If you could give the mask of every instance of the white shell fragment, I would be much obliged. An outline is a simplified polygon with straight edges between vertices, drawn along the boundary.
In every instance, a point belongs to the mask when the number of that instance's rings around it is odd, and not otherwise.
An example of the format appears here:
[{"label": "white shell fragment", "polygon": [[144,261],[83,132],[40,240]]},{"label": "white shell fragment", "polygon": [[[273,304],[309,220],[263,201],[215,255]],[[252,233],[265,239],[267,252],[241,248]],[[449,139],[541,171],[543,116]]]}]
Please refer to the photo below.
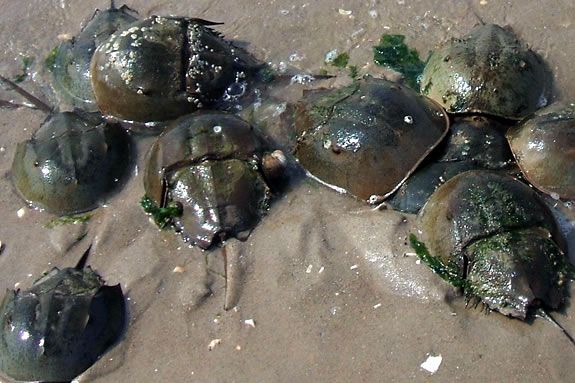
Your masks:
[{"label": "white shell fragment", "polygon": [[25,214],[26,212],[26,208],[22,208],[18,210],[16,214],[17,214],[18,218],[22,218]]},{"label": "white shell fragment", "polygon": [[442,358],[441,354],[440,354],[436,356],[434,355],[429,355],[427,359],[420,365],[421,368],[427,371],[432,374],[433,374],[438,371],[439,368],[442,362]]},{"label": "white shell fragment", "polygon": [[208,348],[208,350],[211,351],[218,345],[221,343],[221,339],[214,339],[209,343]]}]

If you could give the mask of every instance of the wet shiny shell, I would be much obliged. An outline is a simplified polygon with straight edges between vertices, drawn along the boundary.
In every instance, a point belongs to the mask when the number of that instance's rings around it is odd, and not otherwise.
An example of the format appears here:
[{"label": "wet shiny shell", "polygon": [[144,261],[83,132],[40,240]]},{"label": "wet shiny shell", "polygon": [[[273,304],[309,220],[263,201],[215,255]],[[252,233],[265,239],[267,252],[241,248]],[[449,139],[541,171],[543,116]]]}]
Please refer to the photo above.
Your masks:
[{"label": "wet shiny shell", "polygon": [[432,195],[418,216],[418,227],[422,233],[421,237],[431,255],[439,260],[462,278],[466,278],[470,284],[471,294],[477,296],[492,308],[508,315],[524,318],[530,305],[535,304],[537,299],[542,300],[550,307],[556,308],[561,301],[564,276],[560,267],[563,256],[561,249],[563,244],[550,211],[532,189],[511,177],[488,171],[468,171],[449,180]]},{"label": "wet shiny shell", "polygon": [[323,181],[341,188],[362,199],[369,199],[372,195],[385,196],[396,190],[430,151],[438,144],[448,131],[448,122],[445,113],[437,104],[406,87],[381,79],[365,78],[347,87],[335,90],[316,90],[307,93],[297,107],[295,125],[299,136],[295,154],[304,168]]},{"label": "wet shiny shell", "polygon": [[35,282],[29,290],[21,291],[8,290],[0,307],[0,318],[2,325],[0,332],[0,369],[9,376],[19,381],[70,381],[87,369],[112,345],[118,340],[125,324],[125,303],[120,285],[106,286],[99,276],[88,267],[82,270],[68,268],[60,270],[56,268]]},{"label": "wet shiny shell", "polygon": [[185,116],[177,120],[159,137],[150,150],[144,180],[146,193],[160,208],[171,202],[180,202],[183,208],[183,215],[175,220],[176,228],[182,232],[185,239],[203,248],[208,248],[215,242],[233,236],[243,239],[251,231],[267,208],[270,192],[259,168],[263,146],[263,142],[251,126],[243,120],[235,116],[222,113],[207,113]]},{"label": "wet shiny shell", "polygon": [[551,195],[556,198],[569,199],[575,199],[575,108],[573,104],[569,105],[556,104],[539,111],[534,116],[508,131],[507,136],[514,155],[526,179],[540,190]]},{"label": "wet shiny shell", "polygon": [[137,20],[129,11],[128,7],[124,6],[118,9],[113,8],[103,11],[97,10],[92,18],[79,35],[69,40],[62,42],[57,49],[53,70],[53,86],[62,102],[67,103],[87,111],[97,111],[95,100],[90,79],[90,62],[96,47],[108,39],[112,33],[123,28]]},{"label": "wet shiny shell", "polygon": [[478,26],[461,39],[455,39],[445,46],[432,54],[422,74],[421,91],[441,104],[449,113],[482,113],[512,119],[520,119],[533,112],[538,108],[545,105],[549,81],[544,64],[536,54],[521,43],[511,31],[492,24]]},{"label": "wet shiny shell", "polygon": [[18,143],[12,167],[12,179],[19,193],[31,204],[58,215],[68,215],[95,209],[120,184],[127,172],[130,159],[130,140],[126,133],[116,125],[104,124],[99,116],[66,112],[51,115],[29,141]]},{"label": "wet shiny shell", "polygon": [[241,55],[239,50],[221,38],[219,34],[206,26],[214,24],[203,20],[178,17],[165,17],[154,16],[134,24],[124,31],[119,31],[97,49],[92,60],[91,72],[93,88],[98,106],[103,113],[127,121],[145,122],[169,120],[211,104],[221,98],[227,87],[243,76],[243,71],[249,66],[247,55]]},{"label": "wet shiny shell", "polygon": [[433,152],[426,160],[426,163],[416,170],[387,202],[393,208],[404,212],[417,213],[435,190],[445,182],[464,171],[486,169],[496,170],[508,168],[513,159],[509,146],[505,137],[505,126],[491,119],[477,116],[462,118],[457,118],[451,127],[448,136]]}]

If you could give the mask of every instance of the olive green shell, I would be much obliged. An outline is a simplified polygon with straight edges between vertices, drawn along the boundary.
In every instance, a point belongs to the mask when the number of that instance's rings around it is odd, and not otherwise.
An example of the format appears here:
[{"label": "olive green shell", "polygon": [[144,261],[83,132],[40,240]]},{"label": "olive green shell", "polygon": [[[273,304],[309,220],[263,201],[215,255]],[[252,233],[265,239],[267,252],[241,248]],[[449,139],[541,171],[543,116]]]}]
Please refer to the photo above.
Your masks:
[{"label": "olive green shell", "polygon": [[185,116],[173,122],[169,128],[158,138],[149,151],[144,179],[146,194],[156,205],[163,207],[172,202],[180,203],[183,208],[183,214],[175,220],[175,226],[183,234],[185,239],[203,248],[209,248],[213,243],[231,236],[243,238],[254,228],[267,207],[271,193],[259,169],[263,147],[263,142],[251,125],[238,117],[222,113],[206,113]]},{"label": "olive green shell", "polygon": [[422,75],[421,92],[437,101],[450,113],[481,113],[511,119],[521,119],[546,104],[549,81],[544,63],[539,56],[522,44],[514,33],[496,25],[488,24],[475,27],[471,32],[462,38],[453,40],[442,48],[432,53]]},{"label": "olive green shell", "polygon": [[507,135],[511,148],[519,166],[527,180],[540,190],[557,198],[575,200],[575,109],[574,104],[564,105],[558,103],[537,112],[533,117],[524,121],[519,125],[509,130]]},{"label": "olive green shell", "polygon": [[449,127],[446,113],[436,103],[406,87],[389,81],[369,77],[360,80],[349,86],[334,90],[323,89],[307,92],[303,100],[297,105],[295,127],[299,136],[295,154],[302,166],[315,176],[327,183],[344,189],[363,200],[373,196],[386,196],[396,190],[426,156],[444,137]]},{"label": "olive green shell", "polygon": [[92,60],[91,68],[92,84],[97,103],[102,113],[125,121],[144,122],[163,121],[172,119],[212,104],[222,97],[227,87],[234,83],[249,65],[247,56],[240,55],[240,50],[221,38],[219,34],[206,26],[216,24],[204,20],[179,17],[168,17],[152,16],[114,34],[96,50]]},{"label": "olive green shell", "polygon": [[438,260],[462,279],[467,279],[468,294],[478,297],[491,308],[516,317],[525,318],[529,306],[541,300],[550,307],[556,308],[562,302],[564,277],[562,247],[564,246],[551,213],[535,191],[512,177],[488,171],[467,171],[453,178],[440,187],[429,199],[418,216],[418,227],[421,232],[421,237],[431,256]]},{"label": "olive green shell", "polygon": [[99,276],[88,267],[83,269],[67,268],[60,270],[56,268],[39,279],[29,290],[17,291],[8,290],[0,306],[0,369],[9,376],[19,381],[42,381],[54,382],[71,381],[88,368],[111,346],[118,340],[125,325],[125,303],[120,285],[106,286]]},{"label": "olive green shell", "polygon": [[18,144],[12,166],[12,178],[17,190],[31,204],[58,215],[67,215],[87,211],[98,207],[122,182],[127,172],[130,161],[130,138],[119,126],[106,124],[97,116],[68,112],[52,114],[42,125],[30,140]]},{"label": "olive green shell", "polygon": [[52,70],[54,88],[60,98],[60,102],[67,103],[74,107],[80,108],[86,111],[98,111],[95,100],[90,79],[90,62],[96,48],[108,39],[112,33],[125,27],[137,20],[125,5],[120,8],[111,8],[104,11],[97,10],[89,22],[76,37],[61,43],[56,52],[54,64]]}]

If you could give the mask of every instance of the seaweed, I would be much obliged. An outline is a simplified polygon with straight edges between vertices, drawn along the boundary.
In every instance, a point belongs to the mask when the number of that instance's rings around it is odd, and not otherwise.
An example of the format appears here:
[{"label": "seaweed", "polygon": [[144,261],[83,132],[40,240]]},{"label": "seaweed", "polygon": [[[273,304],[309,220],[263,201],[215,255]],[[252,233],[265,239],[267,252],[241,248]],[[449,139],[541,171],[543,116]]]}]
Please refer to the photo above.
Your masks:
[{"label": "seaweed", "polygon": [[59,217],[52,220],[45,224],[44,227],[51,229],[55,228],[55,227],[64,225],[84,223],[88,221],[92,218],[93,214],[91,213],[83,213],[85,214],[70,215]]},{"label": "seaweed", "polygon": [[339,68],[346,68],[349,61],[349,54],[345,52],[343,52],[336,56],[330,64]]},{"label": "seaweed", "polygon": [[402,74],[405,79],[407,84],[415,90],[419,92],[420,84],[420,76],[425,66],[424,62],[420,60],[418,53],[415,49],[411,49],[404,43],[405,35],[387,34],[383,34],[378,45],[373,47],[374,57],[374,62],[378,65],[388,67]]},{"label": "seaweed", "polygon": [[53,72],[56,64],[56,60],[59,50],[59,46],[56,46],[49,52],[44,61],[44,64],[46,68],[47,69],[51,72]]},{"label": "seaweed", "polygon": [[21,73],[14,77],[14,82],[16,83],[20,83],[24,81],[28,76],[28,72],[34,60],[30,57],[28,56],[22,55],[21,64]]},{"label": "seaweed", "polygon": [[145,212],[152,217],[157,226],[161,229],[164,229],[172,226],[173,222],[173,218],[182,216],[183,211],[182,206],[175,202],[171,202],[165,207],[159,207],[152,199],[147,196],[145,196],[141,199],[140,203]]},{"label": "seaweed", "polygon": [[419,241],[415,235],[411,232],[409,239],[411,246],[415,251],[417,255],[421,260],[423,262],[432,269],[432,271],[451,284],[455,287],[466,289],[469,289],[469,282],[465,279],[458,275],[457,271],[442,262],[437,258],[431,255],[423,242]]}]

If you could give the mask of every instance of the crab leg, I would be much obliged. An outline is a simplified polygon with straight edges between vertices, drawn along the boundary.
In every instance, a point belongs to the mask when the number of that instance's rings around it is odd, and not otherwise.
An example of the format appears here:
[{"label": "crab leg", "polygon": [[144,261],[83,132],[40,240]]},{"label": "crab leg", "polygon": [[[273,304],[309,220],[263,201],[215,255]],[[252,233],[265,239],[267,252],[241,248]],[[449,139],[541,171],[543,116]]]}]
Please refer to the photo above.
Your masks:
[{"label": "crab leg", "polygon": [[243,275],[240,259],[241,250],[239,249],[240,244],[236,241],[232,241],[222,247],[222,252],[224,264],[225,286],[224,309],[229,310],[237,305],[241,291]]},{"label": "crab leg", "polygon": [[0,81],[9,86],[15,91],[19,94],[25,98],[37,108],[47,113],[52,113],[52,108],[47,104],[31,94],[10,80],[0,74]]}]

